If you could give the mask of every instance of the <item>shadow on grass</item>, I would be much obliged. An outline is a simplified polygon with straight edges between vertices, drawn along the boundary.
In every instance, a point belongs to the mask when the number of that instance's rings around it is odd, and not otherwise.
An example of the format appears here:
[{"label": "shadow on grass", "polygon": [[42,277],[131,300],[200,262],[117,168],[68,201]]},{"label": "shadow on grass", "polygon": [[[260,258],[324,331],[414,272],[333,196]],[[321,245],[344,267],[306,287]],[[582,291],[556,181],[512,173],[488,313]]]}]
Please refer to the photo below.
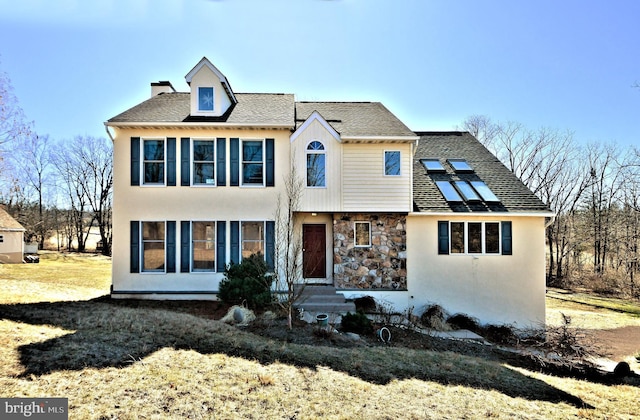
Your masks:
[{"label": "shadow on grass", "polygon": [[498,391],[511,397],[539,401],[567,403],[580,408],[593,408],[580,399],[539,380],[524,375],[497,362],[448,352],[444,353],[395,347],[369,347],[347,348],[324,347],[283,343],[245,332],[217,321],[213,321],[182,313],[148,308],[134,308],[120,305],[104,297],[88,301],[0,305],[0,319],[37,325],[49,325],[75,331],[70,334],[40,342],[23,345],[18,348],[24,371],[21,376],[42,375],[57,371],[126,366],[162,348],[187,349],[204,354],[216,353],[258,361],[263,364],[278,362],[315,369],[319,366],[325,366],[371,383],[383,385],[393,380],[414,379]]}]

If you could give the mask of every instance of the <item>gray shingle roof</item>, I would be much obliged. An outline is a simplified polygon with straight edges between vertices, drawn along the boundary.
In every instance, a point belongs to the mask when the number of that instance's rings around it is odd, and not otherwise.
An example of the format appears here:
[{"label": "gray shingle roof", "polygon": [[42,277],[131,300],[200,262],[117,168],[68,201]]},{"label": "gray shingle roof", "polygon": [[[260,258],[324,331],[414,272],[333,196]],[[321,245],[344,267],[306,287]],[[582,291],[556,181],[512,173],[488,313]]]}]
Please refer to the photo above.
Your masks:
[{"label": "gray shingle roof", "polygon": [[15,231],[19,230],[24,231],[25,229],[20,223],[11,216],[9,214],[1,205],[0,208],[0,230],[11,230]]},{"label": "gray shingle roof", "polygon": [[415,137],[414,133],[392,113],[379,102],[296,102],[296,129],[316,110],[342,137],[365,137],[369,136],[392,137]]},{"label": "gray shingle roof", "polygon": [[[471,134],[464,132],[456,132],[434,133],[417,133],[420,137],[419,144],[414,159],[414,211],[422,212],[549,212],[548,207],[539,199],[509,170]],[[487,203],[483,202],[469,203],[461,203],[447,202],[434,183],[438,180],[483,180],[499,199],[500,203]],[[474,168],[474,173],[455,173],[445,160],[457,158],[465,159]],[[428,174],[420,160],[427,158],[438,158],[445,168],[447,173]]]},{"label": "gray shingle roof", "polygon": [[220,122],[234,124],[260,124],[293,126],[294,116],[294,94],[256,94],[252,93],[236,94],[238,102],[231,110],[221,117],[190,117],[190,93],[177,92],[159,94],[135,106],[108,120],[108,123],[170,123],[193,122]]}]

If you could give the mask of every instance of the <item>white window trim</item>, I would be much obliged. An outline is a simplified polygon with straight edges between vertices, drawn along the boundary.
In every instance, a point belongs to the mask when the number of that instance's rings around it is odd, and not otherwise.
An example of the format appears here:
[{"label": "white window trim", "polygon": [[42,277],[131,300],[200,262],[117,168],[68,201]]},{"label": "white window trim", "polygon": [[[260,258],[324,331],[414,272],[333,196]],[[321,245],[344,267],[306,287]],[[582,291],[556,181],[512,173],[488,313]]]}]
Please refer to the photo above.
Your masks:
[{"label": "white window trim", "polygon": [[[218,265],[217,256],[217,249],[218,245],[217,240],[218,226],[218,222],[215,220],[191,220],[189,225],[190,229],[189,258],[189,273],[199,275],[204,274],[208,274],[217,273],[217,263]],[[209,222],[213,223],[214,227],[213,250],[214,248],[214,265],[213,270],[193,269],[193,255],[194,249],[193,245],[194,241],[193,236],[193,223],[197,223],[200,222]],[[206,241],[198,240],[201,242],[208,242]]]},{"label": "white window trim", "polygon": [[[243,249],[244,239],[242,225],[245,223],[262,223],[262,233],[263,255],[263,259],[267,260],[266,259],[266,220],[241,220],[239,226],[240,230],[239,239],[239,255],[240,261],[244,260],[243,253]],[[258,241],[252,240],[250,242],[256,242]]]},{"label": "white window trim", "polygon": [[[449,236],[449,255],[456,256],[456,255],[463,256],[502,256],[502,225],[500,221],[486,220],[488,221],[475,221],[469,220],[465,221],[453,220],[448,222]],[[468,224],[471,223],[481,223],[482,252],[479,253],[475,252],[469,252],[468,247],[469,235]],[[465,252],[462,253],[452,252],[452,241],[451,224],[454,223],[464,223],[464,248]],[[498,251],[494,253],[486,253],[486,224],[498,224]]]},{"label": "white window trim", "polygon": [[[150,138],[141,138],[140,145],[140,186],[145,187],[157,188],[158,187],[167,187],[167,174],[168,170],[167,163],[167,137],[152,137]],[[145,183],[145,168],[144,145],[145,141],[163,141],[164,150],[163,154],[164,158],[163,162],[164,168],[163,174],[164,178],[162,183]],[[154,160],[149,162],[155,162]]]},{"label": "white window trim", "polygon": [[[167,274],[167,220],[141,220],[139,230],[139,237],[140,251],[139,260],[140,268],[139,273],[143,275],[150,275]],[[144,266],[144,246],[145,240],[143,239],[144,233],[143,223],[164,223],[164,236],[163,240],[164,246],[164,269],[162,270],[145,271]],[[159,242],[155,240],[153,240],[148,242]]]},{"label": "white window trim", "polygon": [[[215,86],[198,86],[197,89],[197,108],[199,113],[214,113],[216,110],[216,103],[215,99],[216,97],[215,92],[216,94],[216,90]],[[211,88],[212,90],[212,109],[210,110],[201,109],[200,106],[200,89],[202,88]]]},{"label": "white window trim", "polygon": [[[240,186],[247,188],[264,188],[266,184],[266,143],[265,138],[241,138],[240,141]],[[245,141],[251,142],[252,141],[260,141],[262,144],[262,184],[254,183],[244,183],[244,166],[245,162],[243,159],[244,154],[243,153],[244,148],[243,146]],[[257,162],[246,161],[249,163],[255,163]]]},{"label": "white window trim", "polygon": [[[208,138],[191,138],[190,151],[190,186],[197,188],[211,188],[217,186],[217,145],[216,139],[207,137]],[[213,143],[213,147],[214,153],[213,157],[214,171],[214,184],[201,184],[203,183],[196,184],[194,179],[195,177],[195,170],[194,166],[195,162],[194,157],[195,150],[194,143],[196,141],[209,141]],[[203,162],[208,162],[206,161],[200,161]]]},{"label": "white window trim", "polygon": [[[359,248],[370,248],[372,245],[372,241],[371,222],[369,221],[356,221],[355,220],[353,229],[354,233],[354,247]],[[356,226],[359,224],[364,224],[368,225],[368,234],[369,232],[368,238],[369,236],[368,244],[364,245],[358,245],[357,242],[357,230]]]},{"label": "white window trim", "polygon": [[[308,142],[305,148],[305,187],[311,189],[327,189],[327,156],[325,143],[319,140],[314,139]],[[308,180],[306,172],[307,168],[308,156],[310,154],[321,154],[325,156],[324,166],[324,170],[325,182],[323,186],[308,186]],[[308,150],[309,145],[314,142],[319,142],[325,148],[322,150]]]},{"label": "white window trim", "polygon": [[[384,150],[383,153],[383,176],[388,177],[400,177],[403,175],[402,170],[402,151],[400,150],[393,150],[389,149],[391,150]],[[399,157],[399,172],[397,175],[391,174],[387,174],[386,171],[386,153],[388,152],[396,152],[400,154]]]}]

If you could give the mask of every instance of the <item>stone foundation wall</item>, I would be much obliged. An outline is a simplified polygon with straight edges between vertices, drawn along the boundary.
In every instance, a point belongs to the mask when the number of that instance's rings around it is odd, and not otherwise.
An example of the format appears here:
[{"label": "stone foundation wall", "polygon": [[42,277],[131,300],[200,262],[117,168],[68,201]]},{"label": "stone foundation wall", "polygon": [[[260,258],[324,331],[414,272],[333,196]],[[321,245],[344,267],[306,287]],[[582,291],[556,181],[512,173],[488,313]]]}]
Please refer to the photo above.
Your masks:
[{"label": "stone foundation wall", "polygon": [[[339,289],[370,289],[407,290],[406,253],[406,215],[398,214],[335,214],[333,230],[334,250],[334,279],[335,287]],[[354,225],[355,221],[367,221],[371,223],[371,247],[355,247],[354,234]]]}]

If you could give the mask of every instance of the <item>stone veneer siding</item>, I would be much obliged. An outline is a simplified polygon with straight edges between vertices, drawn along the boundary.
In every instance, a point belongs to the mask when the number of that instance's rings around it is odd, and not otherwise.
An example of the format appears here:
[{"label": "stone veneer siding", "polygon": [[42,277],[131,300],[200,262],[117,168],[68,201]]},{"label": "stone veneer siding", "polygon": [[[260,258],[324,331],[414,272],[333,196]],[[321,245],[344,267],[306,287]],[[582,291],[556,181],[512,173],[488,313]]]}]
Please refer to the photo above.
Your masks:
[{"label": "stone veneer siding", "polygon": [[[407,290],[406,253],[406,214],[335,214],[333,230],[334,250],[334,279],[335,287],[340,289]],[[356,221],[365,221],[371,223],[371,247],[355,247],[354,234],[354,226]]]}]

